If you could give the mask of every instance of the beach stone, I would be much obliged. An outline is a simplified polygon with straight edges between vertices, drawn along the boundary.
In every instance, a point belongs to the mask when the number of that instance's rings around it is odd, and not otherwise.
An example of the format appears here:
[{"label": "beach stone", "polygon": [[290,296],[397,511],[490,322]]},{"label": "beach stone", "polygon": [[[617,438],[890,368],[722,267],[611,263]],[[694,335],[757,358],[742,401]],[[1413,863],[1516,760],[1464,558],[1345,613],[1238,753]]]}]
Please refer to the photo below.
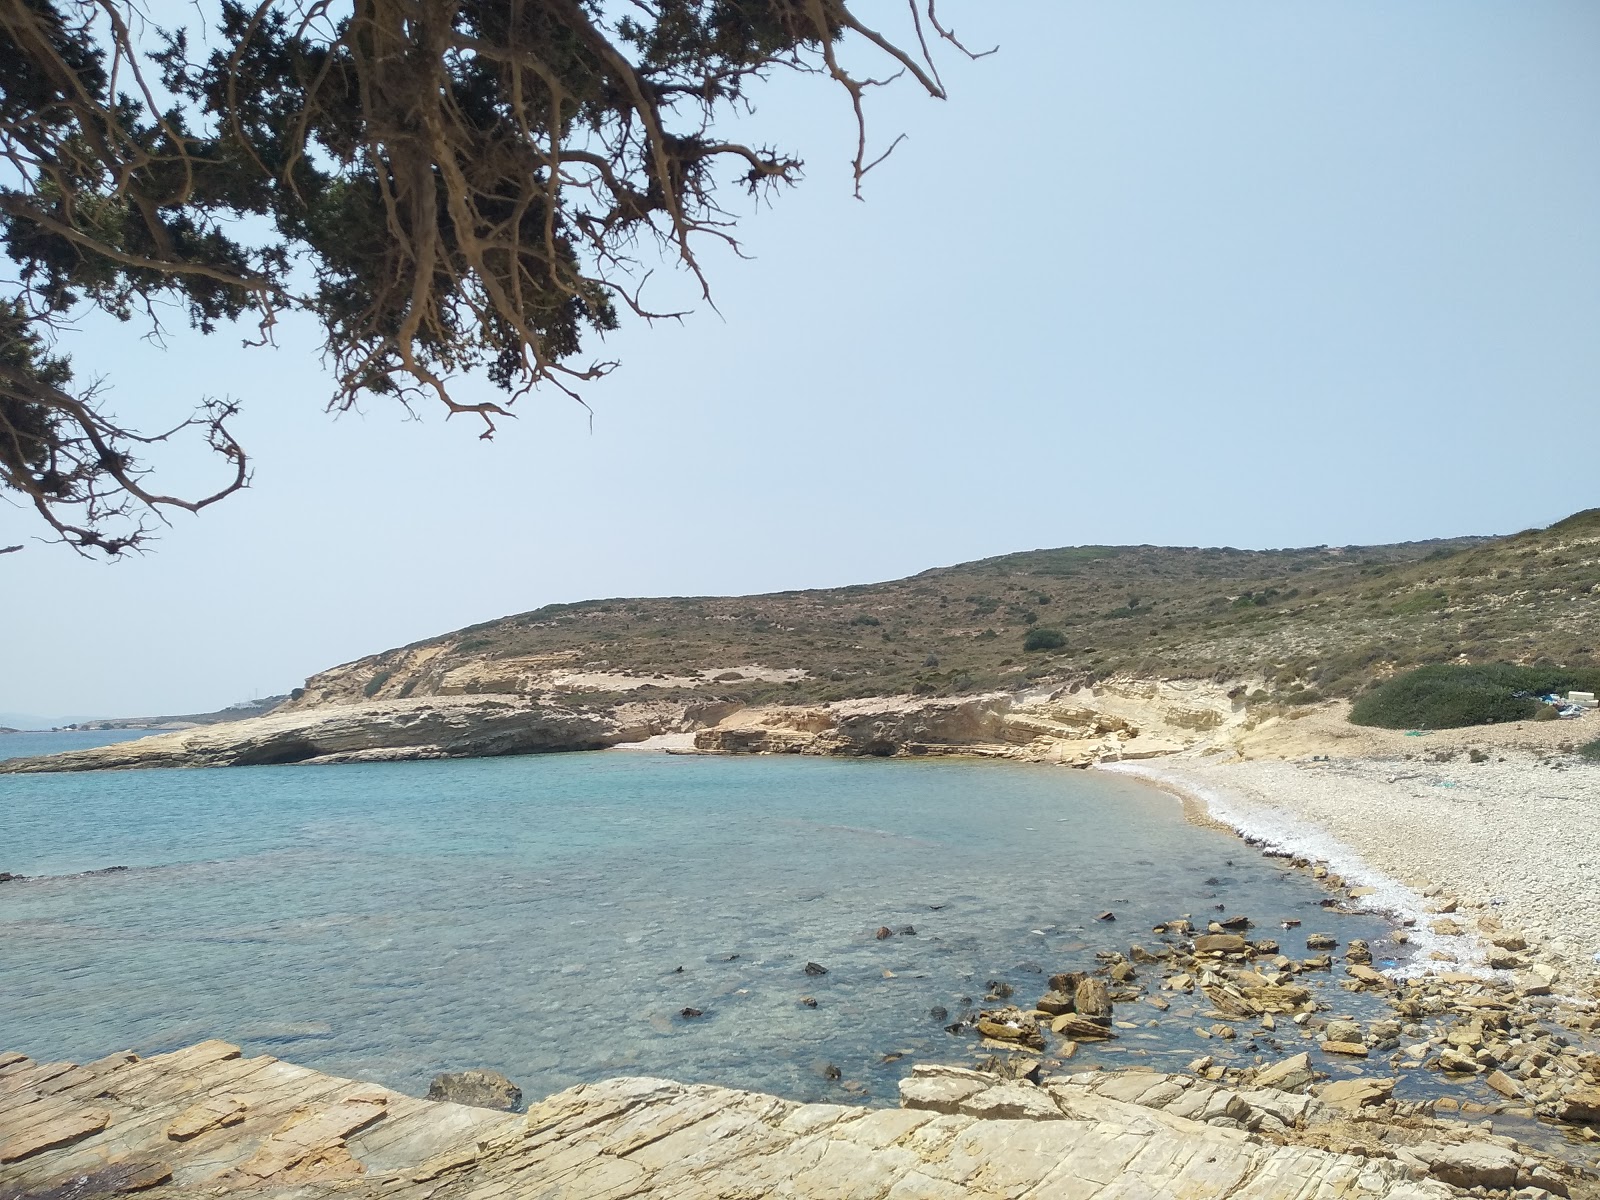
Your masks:
[{"label": "beach stone", "polygon": [[1045,1039],[1036,1019],[1015,1007],[980,1012],[975,1026],[983,1036],[1004,1042],[1013,1042],[1042,1049],[1045,1044]]},{"label": "beach stone", "polygon": [[1439,1069],[1448,1073],[1465,1074],[1475,1074],[1481,1071],[1481,1067],[1474,1058],[1455,1049],[1443,1049],[1435,1061]]},{"label": "beach stone", "polygon": [[1320,1048],[1326,1053],[1363,1058],[1368,1057],[1368,1050],[1364,1043],[1358,1042],[1323,1041]]},{"label": "beach stone", "polygon": [[1263,1069],[1256,1077],[1254,1083],[1257,1088],[1272,1088],[1287,1092],[1301,1092],[1318,1078],[1317,1074],[1311,1065],[1308,1052],[1303,1052]]},{"label": "beach stone", "polygon": [[1349,975],[1364,986],[1373,989],[1384,989],[1390,986],[1388,979],[1379,972],[1369,966],[1359,965],[1350,966],[1347,970]]},{"label": "beach stone", "polygon": [[1339,940],[1329,933],[1317,933],[1308,936],[1306,940],[1306,949],[1311,950],[1330,950],[1336,948]]},{"label": "beach stone", "polygon": [[828,969],[820,964],[808,961],[804,967],[804,973],[809,976],[820,976],[828,973]]},{"label": "beach stone", "polygon": [[1517,1082],[1500,1070],[1496,1069],[1489,1072],[1485,1079],[1486,1084],[1500,1094],[1511,1099],[1517,1099],[1522,1097],[1522,1090]]},{"label": "beach stone", "polygon": [[878,940],[884,940],[893,937],[893,932],[888,926],[880,926],[875,932],[875,938]]},{"label": "beach stone", "polygon": [[1084,973],[1078,972],[1071,972],[1051,975],[1047,982],[1049,990],[1065,993],[1069,996],[1074,996],[1079,983],[1086,977]]},{"label": "beach stone", "polygon": [[1088,1019],[1077,1013],[1067,1013],[1056,1017],[1051,1023],[1050,1028],[1056,1034],[1074,1041],[1084,1041],[1113,1039],[1117,1036],[1107,1024]]},{"label": "beach stone", "polygon": [[1363,1034],[1360,1026],[1357,1022],[1339,1019],[1328,1022],[1323,1031],[1324,1040],[1335,1042],[1352,1042],[1359,1043],[1363,1041]]},{"label": "beach stone", "polygon": [[1113,1006],[1104,984],[1097,979],[1088,976],[1079,982],[1074,993],[1074,1010],[1079,1016],[1090,1019],[1100,1019],[1109,1020],[1113,1012]]},{"label": "beach stone", "polygon": [[1571,1123],[1600,1123],[1600,1086],[1586,1086],[1567,1092],[1561,1099],[1561,1106],[1559,1110],[1559,1119]]},{"label": "beach stone", "polygon": [[1240,935],[1228,933],[1208,934],[1196,938],[1194,942],[1195,952],[1201,954],[1219,953],[1223,954],[1242,953],[1248,948],[1248,942]]},{"label": "beach stone", "polygon": [[[472,1069],[457,1073],[441,1073],[431,1081],[427,1099],[448,1101],[474,1107],[514,1112],[522,1104],[522,1093],[520,1088],[503,1075],[487,1069]],[[700,1015],[698,1010],[686,1009],[684,1015]]]},{"label": "beach stone", "polygon": [[1379,1104],[1392,1097],[1396,1083],[1394,1079],[1363,1078],[1339,1080],[1324,1085],[1316,1097],[1324,1103],[1353,1113],[1363,1107]]},{"label": "beach stone", "polygon": [[1036,1004],[1037,1009],[1052,1016],[1074,1011],[1074,1000],[1073,996],[1061,991],[1052,991],[1045,994]]},{"label": "beach stone", "polygon": [[1370,964],[1373,958],[1367,942],[1362,939],[1352,939],[1347,945],[1345,957],[1348,962],[1359,964]]}]

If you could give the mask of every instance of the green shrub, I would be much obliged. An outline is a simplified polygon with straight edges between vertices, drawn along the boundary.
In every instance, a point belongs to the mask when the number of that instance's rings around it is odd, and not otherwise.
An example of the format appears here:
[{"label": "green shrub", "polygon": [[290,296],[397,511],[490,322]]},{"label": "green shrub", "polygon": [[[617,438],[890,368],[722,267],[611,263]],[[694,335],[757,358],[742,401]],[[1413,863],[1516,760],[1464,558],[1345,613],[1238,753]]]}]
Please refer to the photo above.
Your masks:
[{"label": "green shrub", "polygon": [[1023,649],[1030,652],[1062,649],[1066,644],[1066,637],[1057,630],[1035,626],[1027,632],[1023,642]]},{"label": "green shrub", "polygon": [[1356,700],[1349,718],[1354,724],[1401,729],[1442,729],[1534,719],[1543,707],[1536,696],[1573,689],[1593,690],[1600,681],[1600,671],[1490,664],[1472,666],[1437,664],[1419,668],[1375,686]]},{"label": "green shrub", "polygon": [[1591,761],[1595,761],[1600,762],[1600,738],[1581,746],[1578,750],[1578,754],[1582,757]]},{"label": "green shrub", "polygon": [[374,697],[377,693],[392,676],[394,671],[385,669],[376,673],[363,689],[364,695],[368,698]]}]

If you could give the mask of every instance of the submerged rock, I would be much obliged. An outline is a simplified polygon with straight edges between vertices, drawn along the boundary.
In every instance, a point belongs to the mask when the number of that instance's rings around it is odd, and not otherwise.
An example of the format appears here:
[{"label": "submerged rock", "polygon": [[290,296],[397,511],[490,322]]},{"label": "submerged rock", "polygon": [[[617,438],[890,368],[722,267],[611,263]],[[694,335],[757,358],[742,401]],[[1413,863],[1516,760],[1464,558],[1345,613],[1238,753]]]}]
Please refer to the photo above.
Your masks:
[{"label": "submerged rock", "polygon": [[437,1101],[447,1101],[479,1108],[514,1111],[522,1104],[522,1090],[504,1076],[496,1072],[484,1069],[471,1069],[457,1073],[440,1073],[432,1081],[426,1098]]}]

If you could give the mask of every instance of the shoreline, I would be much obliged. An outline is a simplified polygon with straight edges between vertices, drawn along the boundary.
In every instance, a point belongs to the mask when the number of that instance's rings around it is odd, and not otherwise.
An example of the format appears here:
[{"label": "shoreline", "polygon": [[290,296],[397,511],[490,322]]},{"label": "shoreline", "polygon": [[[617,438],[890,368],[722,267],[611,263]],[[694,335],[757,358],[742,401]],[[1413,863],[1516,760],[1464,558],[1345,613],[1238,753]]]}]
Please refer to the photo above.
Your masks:
[{"label": "shoreline", "polygon": [[[1321,864],[1346,887],[1358,889],[1361,906],[1390,915],[1406,928],[1416,952],[1409,967],[1393,974],[1402,979],[1432,967],[1511,983],[1528,981],[1527,966],[1540,965],[1557,973],[1550,982],[1566,1001],[1592,1006],[1600,991],[1600,930],[1582,915],[1595,909],[1538,873],[1513,869],[1497,876],[1493,889],[1482,885],[1502,865],[1559,861],[1566,871],[1583,872],[1594,862],[1592,885],[1600,887],[1600,832],[1581,829],[1589,817],[1581,805],[1569,811],[1571,829],[1546,841],[1520,837],[1504,825],[1539,794],[1528,774],[1536,768],[1532,761],[1506,764],[1519,774],[1515,796],[1502,784],[1467,822],[1455,797],[1471,788],[1471,777],[1431,779],[1447,800],[1397,792],[1398,784],[1447,773],[1441,764],[1420,765],[1373,758],[1312,762],[1290,760],[1217,762],[1175,757],[1155,762],[1101,764],[1098,769],[1143,781],[1180,799],[1189,820],[1232,833],[1268,854]],[[1523,969],[1492,966],[1494,938],[1511,929],[1527,937]],[[1477,854],[1485,825],[1500,851],[1493,859]],[[1415,818],[1418,805],[1438,811],[1432,820]],[[1408,828],[1409,838],[1388,837],[1389,825]],[[1438,932],[1434,926],[1446,920],[1461,932]],[[1475,764],[1455,773],[1481,772],[1488,764]],[[1600,792],[1600,773],[1584,787]]]}]

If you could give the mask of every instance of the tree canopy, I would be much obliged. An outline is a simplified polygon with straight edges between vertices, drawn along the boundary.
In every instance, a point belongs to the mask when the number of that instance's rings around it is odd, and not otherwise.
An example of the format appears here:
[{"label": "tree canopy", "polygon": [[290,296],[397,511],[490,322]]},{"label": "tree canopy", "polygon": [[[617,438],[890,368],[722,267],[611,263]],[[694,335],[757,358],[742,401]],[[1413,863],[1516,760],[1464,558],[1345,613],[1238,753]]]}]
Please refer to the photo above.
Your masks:
[{"label": "tree canopy", "polygon": [[[706,287],[695,250],[703,237],[733,240],[728,188],[756,193],[797,180],[801,162],[769,146],[722,140],[720,118],[749,108],[755,85],[778,69],[822,74],[841,84],[856,114],[855,183],[884,156],[869,152],[862,103],[867,89],[903,75],[942,99],[932,45],[961,45],[929,0],[909,0],[889,34],[868,26],[841,0],[221,0],[212,51],[198,54],[188,30],[155,28],[129,0],[0,0],[0,245],[10,265],[0,306],[0,492],[31,505],[60,539],[81,550],[114,556],[143,543],[164,508],[200,510],[247,484],[248,455],[227,427],[235,402],[209,398],[177,429],[137,430],[112,417],[98,382],[79,384],[59,343],[69,320],[87,310],[154,322],[174,306],[203,334],[240,320],[264,343],[282,314],[302,311],[318,322],[335,383],[328,406],[344,410],[368,394],[474,415],[488,437],[513,400],[541,384],[573,394],[615,364],[583,356],[585,334],[615,329],[621,313],[653,317],[640,293],[647,252],[675,257]],[[154,484],[141,450],[186,431],[202,439],[225,465],[224,482],[209,496],[166,496]],[[452,381],[482,369],[506,398],[470,403],[452,396]],[[884,79],[851,73],[840,57],[852,39],[887,63]]]}]

